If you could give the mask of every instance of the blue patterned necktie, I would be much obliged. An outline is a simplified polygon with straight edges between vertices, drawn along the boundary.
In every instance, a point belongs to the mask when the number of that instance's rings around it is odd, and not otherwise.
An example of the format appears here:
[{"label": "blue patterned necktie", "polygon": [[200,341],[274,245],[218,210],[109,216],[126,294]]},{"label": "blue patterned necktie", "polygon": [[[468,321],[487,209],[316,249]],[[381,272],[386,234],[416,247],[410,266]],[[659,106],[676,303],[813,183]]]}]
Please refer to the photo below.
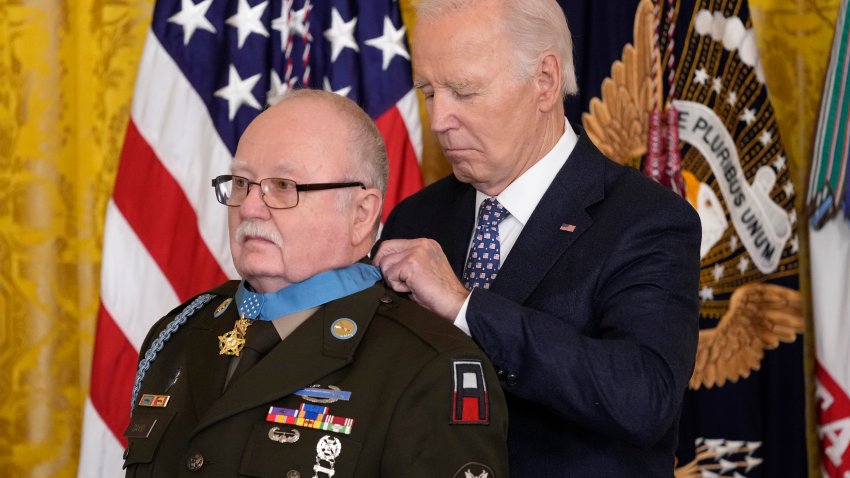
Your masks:
[{"label": "blue patterned necktie", "polygon": [[475,235],[468,255],[465,269],[462,276],[463,284],[467,289],[479,288],[488,289],[491,282],[495,279],[498,272],[500,261],[500,248],[498,224],[511,214],[494,198],[488,198],[483,201],[479,210]]}]

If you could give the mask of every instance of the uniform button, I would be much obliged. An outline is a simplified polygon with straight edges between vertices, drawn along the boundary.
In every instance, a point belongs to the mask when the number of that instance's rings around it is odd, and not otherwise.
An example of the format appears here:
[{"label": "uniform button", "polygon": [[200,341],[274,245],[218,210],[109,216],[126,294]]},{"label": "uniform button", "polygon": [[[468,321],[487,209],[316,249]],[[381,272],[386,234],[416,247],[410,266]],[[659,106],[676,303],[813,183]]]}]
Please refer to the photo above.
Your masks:
[{"label": "uniform button", "polygon": [[301,476],[299,471],[293,469],[288,471],[285,476],[287,478],[300,478],[300,476]]},{"label": "uniform button", "polygon": [[515,374],[511,373],[506,375],[505,381],[507,385],[512,387],[516,385],[518,381],[518,377]]},{"label": "uniform button", "polygon": [[204,458],[202,454],[198,453],[193,453],[195,454],[190,455],[187,461],[187,469],[194,472],[200,470],[203,466],[204,462]]},{"label": "uniform button", "polygon": [[384,295],[380,298],[380,302],[384,304],[389,304],[393,302],[392,298],[388,295]]},{"label": "uniform button", "polygon": [[503,379],[505,375],[505,371],[502,369],[498,369],[496,373],[499,380],[501,380]]}]

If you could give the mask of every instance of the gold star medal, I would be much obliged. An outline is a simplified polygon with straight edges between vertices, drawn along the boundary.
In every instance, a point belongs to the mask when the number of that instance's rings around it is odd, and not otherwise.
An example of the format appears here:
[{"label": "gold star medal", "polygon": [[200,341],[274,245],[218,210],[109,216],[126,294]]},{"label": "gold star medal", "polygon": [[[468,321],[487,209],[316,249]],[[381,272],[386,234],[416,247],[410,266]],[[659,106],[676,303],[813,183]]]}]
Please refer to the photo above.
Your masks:
[{"label": "gold star medal", "polygon": [[251,325],[252,321],[242,316],[235,322],[233,330],[219,336],[219,354],[224,355],[239,356],[244,346],[247,328]]}]

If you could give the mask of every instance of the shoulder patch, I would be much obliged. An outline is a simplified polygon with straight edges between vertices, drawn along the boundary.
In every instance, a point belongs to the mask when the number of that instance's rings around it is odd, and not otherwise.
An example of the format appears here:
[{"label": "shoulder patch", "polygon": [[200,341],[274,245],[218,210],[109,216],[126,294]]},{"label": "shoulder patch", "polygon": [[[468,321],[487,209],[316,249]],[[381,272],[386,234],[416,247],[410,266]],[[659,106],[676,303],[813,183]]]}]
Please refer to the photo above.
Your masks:
[{"label": "shoulder patch", "polygon": [[462,466],[453,476],[453,478],[495,478],[495,475],[490,467],[481,463],[471,462]]},{"label": "shoulder patch", "polygon": [[452,359],[453,382],[451,424],[489,424],[489,401],[483,369],[482,362],[476,359]]}]

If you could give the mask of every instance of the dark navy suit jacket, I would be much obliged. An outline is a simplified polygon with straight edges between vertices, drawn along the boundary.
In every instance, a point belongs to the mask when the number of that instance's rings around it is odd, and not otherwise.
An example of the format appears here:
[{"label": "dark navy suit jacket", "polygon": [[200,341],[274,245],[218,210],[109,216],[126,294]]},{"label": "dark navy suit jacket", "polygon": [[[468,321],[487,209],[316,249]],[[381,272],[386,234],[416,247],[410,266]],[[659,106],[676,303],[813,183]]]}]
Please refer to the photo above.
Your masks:
[{"label": "dark navy suit jacket", "polygon": [[[621,166],[604,157],[581,130],[578,143],[524,227],[489,290],[473,290],[466,313],[472,336],[496,366],[509,404],[509,459],[513,478],[610,476],[615,477],[672,476],[682,397],[693,369],[698,335],[698,308],[700,222],[695,210],[686,201],[628,167]],[[475,189],[450,175],[400,203],[389,216],[380,239],[428,237],[438,241],[457,275],[461,275],[475,219]]]}]

